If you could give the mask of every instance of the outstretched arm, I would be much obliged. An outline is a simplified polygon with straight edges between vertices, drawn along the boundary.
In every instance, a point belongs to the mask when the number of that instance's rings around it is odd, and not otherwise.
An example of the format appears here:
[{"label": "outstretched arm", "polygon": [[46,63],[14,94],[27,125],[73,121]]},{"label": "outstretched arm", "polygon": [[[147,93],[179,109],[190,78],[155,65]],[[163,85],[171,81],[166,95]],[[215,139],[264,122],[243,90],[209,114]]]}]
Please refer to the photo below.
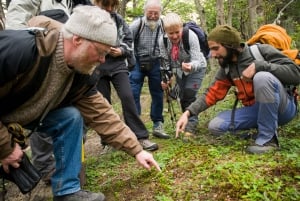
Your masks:
[{"label": "outstretched arm", "polygon": [[142,150],[142,151],[135,155],[135,157],[138,163],[145,168],[149,170],[153,165],[158,171],[162,171],[161,170],[158,164],[153,157],[154,156],[150,153],[146,151]]},{"label": "outstretched arm", "polygon": [[183,132],[184,132],[186,126],[188,122],[188,119],[190,115],[190,113],[188,110],[184,112],[179,119],[176,124],[176,134],[175,138],[178,138],[180,133]]}]

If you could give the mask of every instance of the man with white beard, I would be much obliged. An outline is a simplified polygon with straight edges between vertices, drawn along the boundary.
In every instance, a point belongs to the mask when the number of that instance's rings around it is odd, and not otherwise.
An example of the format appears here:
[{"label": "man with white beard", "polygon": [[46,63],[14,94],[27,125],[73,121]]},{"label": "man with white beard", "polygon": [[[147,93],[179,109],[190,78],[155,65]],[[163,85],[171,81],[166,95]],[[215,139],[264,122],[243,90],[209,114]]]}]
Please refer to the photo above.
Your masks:
[{"label": "man with white beard", "polygon": [[152,100],[151,105],[151,109],[150,116],[153,123],[153,130],[152,134],[156,137],[166,139],[171,137],[164,132],[163,125],[164,120],[162,115],[163,111],[163,91],[160,84],[161,83],[160,68],[160,63],[159,54],[160,56],[158,41],[160,35],[164,34],[162,23],[160,18],[163,8],[160,0],[146,0],[144,7],[144,16],[133,21],[130,27],[133,34],[134,44],[134,48],[136,59],[136,64],[129,76],[131,87],[135,101],[137,109],[139,114],[141,114],[140,96],[145,76],[147,76],[148,80],[149,88]]}]

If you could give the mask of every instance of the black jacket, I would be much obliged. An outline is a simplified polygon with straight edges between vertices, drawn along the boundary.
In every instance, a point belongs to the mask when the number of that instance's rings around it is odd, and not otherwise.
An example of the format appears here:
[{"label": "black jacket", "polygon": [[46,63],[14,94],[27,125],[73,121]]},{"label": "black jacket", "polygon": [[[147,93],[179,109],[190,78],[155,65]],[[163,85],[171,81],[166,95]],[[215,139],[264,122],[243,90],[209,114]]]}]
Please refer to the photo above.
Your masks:
[{"label": "black jacket", "polygon": [[101,64],[101,67],[98,66],[98,69],[100,69],[100,76],[112,76],[117,73],[122,72],[128,72],[128,69],[125,61],[127,57],[131,55],[133,50],[132,46],[133,42],[132,33],[130,30],[128,25],[124,20],[121,15],[120,15],[116,13],[112,13],[111,15],[114,20],[115,20],[117,28],[118,36],[118,47],[120,47],[122,51],[122,56],[117,57],[113,57],[109,55],[106,56],[105,60],[106,60],[104,64]]}]

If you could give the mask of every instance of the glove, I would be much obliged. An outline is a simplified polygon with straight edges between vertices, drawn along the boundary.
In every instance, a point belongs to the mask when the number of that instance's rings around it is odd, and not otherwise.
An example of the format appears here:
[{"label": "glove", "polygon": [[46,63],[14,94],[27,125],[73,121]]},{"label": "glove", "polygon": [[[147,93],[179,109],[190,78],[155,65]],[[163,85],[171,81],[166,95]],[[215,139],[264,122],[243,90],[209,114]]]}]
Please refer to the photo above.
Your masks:
[{"label": "glove", "polygon": [[2,177],[16,184],[22,193],[25,194],[29,192],[37,185],[41,178],[41,174],[38,171],[31,163],[27,155],[24,152],[22,160],[20,163],[20,167],[19,168],[15,168],[11,166],[9,168],[9,173],[6,173],[3,168],[3,166],[0,166],[0,177]]}]

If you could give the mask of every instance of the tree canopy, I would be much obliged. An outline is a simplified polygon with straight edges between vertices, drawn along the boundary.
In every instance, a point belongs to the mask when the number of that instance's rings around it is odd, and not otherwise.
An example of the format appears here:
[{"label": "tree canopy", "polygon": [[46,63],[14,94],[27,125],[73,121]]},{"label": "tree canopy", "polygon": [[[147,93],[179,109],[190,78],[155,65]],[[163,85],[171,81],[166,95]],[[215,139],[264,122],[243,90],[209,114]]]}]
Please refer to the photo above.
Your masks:
[{"label": "tree canopy", "polygon": [[[191,1],[181,0],[162,0],[164,8],[162,15],[163,15],[169,12],[174,12],[180,15],[184,21],[190,20],[194,20],[208,32],[217,25],[222,24],[228,24],[233,26],[241,32],[244,39],[249,39],[262,24],[275,23],[285,28],[292,37],[295,47],[300,47],[300,5],[299,0],[230,0],[195,0]],[[143,7],[145,1],[129,0],[122,0],[121,6],[119,12],[125,16],[128,22],[131,22],[135,17],[143,15]]]}]

